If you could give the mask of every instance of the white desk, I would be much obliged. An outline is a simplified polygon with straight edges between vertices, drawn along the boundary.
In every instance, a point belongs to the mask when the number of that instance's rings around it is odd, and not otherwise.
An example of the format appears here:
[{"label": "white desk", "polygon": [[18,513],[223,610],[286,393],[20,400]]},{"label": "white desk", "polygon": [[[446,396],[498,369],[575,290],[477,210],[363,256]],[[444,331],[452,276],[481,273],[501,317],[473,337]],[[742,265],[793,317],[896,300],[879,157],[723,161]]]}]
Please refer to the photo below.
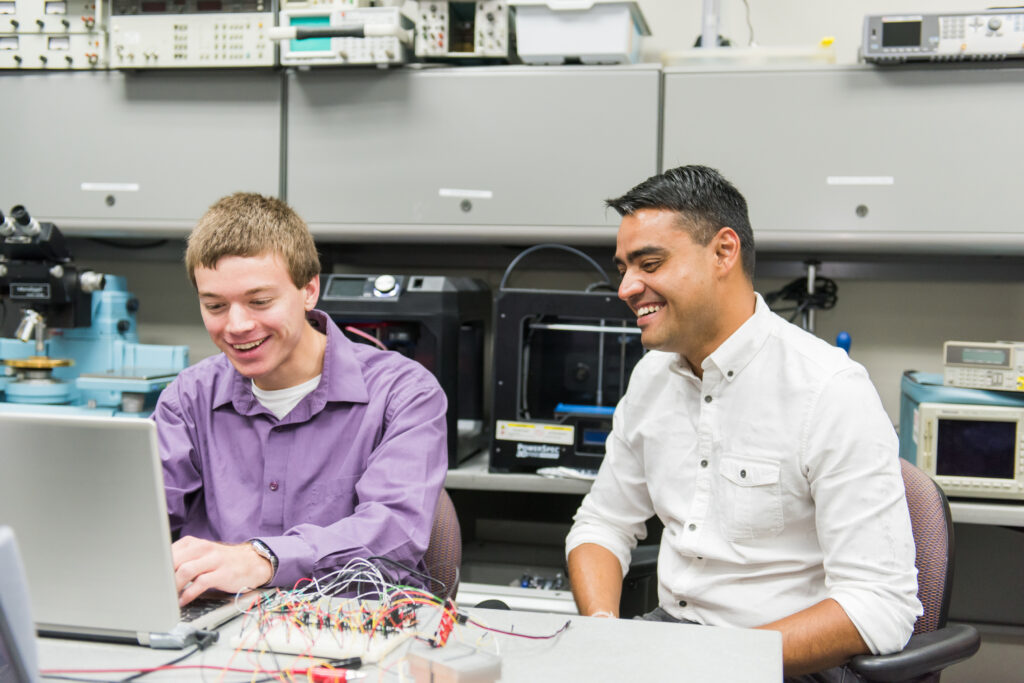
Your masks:
[{"label": "white desk", "polygon": [[530,473],[489,473],[489,451],[485,450],[470,457],[457,468],[448,471],[444,488],[452,489],[483,490],[540,493],[586,494],[590,490],[592,482],[588,480],[565,478],[550,478]]},{"label": "white desk", "polygon": [[[777,683],[782,679],[781,635],[777,632],[671,624],[495,610],[468,609],[473,618],[491,627],[536,635],[556,632],[569,618],[571,626],[552,640],[530,640],[501,635],[493,636],[501,651],[502,683],[557,681],[659,681]],[[176,658],[176,651],[157,651],[136,647],[42,638],[39,648],[42,669],[145,667],[157,666]],[[246,653],[236,655],[224,636],[219,643],[181,663],[252,667],[257,655]],[[221,674],[216,670],[183,670],[149,673],[142,681],[222,681],[230,683],[253,680],[252,674]],[[413,649],[428,646],[408,641],[385,660],[386,670],[364,666],[365,681],[412,681],[411,676],[400,676],[407,664],[402,659]],[[458,626],[449,642],[480,643],[480,648],[494,652],[492,636],[481,638],[485,632],[472,626]],[[291,663],[292,657],[263,655],[258,660],[263,667],[276,669]],[[125,678],[128,674],[95,675],[96,679],[111,680]],[[228,632],[237,621],[223,627]]]}]

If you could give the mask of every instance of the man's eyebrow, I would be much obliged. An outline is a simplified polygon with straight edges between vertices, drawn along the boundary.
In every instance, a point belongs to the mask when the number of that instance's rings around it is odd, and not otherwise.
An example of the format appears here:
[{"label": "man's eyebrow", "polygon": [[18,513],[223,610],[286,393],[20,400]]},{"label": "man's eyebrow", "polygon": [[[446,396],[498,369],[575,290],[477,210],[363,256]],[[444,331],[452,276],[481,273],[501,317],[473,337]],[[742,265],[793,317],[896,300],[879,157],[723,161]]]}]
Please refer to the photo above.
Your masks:
[{"label": "man's eyebrow", "polygon": [[625,261],[616,255],[613,259],[616,266],[624,265],[635,261],[640,258],[650,255],[663,255],[667,253],[666,249],[662,247],[652,245],[648,245],[627,253]]},{"label": "man's eyebrow", "polygon": [[[247,290],[243,295],[245,296],[249,296],[265,292],[273,289],[273,287],[269,285],[264,285]],[[211,292],[199,292],[198,296],[201,298],[221,298],[221,295]]]}]

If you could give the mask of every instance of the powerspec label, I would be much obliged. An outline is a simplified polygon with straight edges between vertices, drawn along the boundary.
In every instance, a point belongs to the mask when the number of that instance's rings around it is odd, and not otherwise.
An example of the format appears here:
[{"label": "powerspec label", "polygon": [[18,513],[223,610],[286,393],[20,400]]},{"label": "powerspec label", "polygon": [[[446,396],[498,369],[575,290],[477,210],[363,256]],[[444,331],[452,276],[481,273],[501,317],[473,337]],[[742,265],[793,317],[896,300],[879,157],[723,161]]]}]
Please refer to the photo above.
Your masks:
[{"label": "powerspec label", "polygon": [[542,444],[534,444],[518,443],[515,457],[520,459],[525,458],[537,458],[557,460],[560,454],[560,448],[557,446]]},{"label": "powerspec label", "polygon": [[537,423],[528,423],[498,420],[496,424],[496,438],[502,440],[547,444],[570,445],[574,444],[575,428],[571,426]]}]

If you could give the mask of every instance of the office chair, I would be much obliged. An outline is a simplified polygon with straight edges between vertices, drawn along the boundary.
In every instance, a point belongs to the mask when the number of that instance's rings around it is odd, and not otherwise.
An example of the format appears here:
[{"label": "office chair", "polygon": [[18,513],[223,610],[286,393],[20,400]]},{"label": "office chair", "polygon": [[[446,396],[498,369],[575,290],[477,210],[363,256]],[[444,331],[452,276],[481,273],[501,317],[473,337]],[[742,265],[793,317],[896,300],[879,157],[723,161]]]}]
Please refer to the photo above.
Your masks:
[{"label": "office chair", "polygon": [[444,588],[435,582],[429,587],[431,591],[440,595],[447,589],[447,597],[455,598],[457,591],[461,564],[462,550],[461,530],[454,506],[447,492],[442,488],[435,510],[435,515],[430,538],[424,557],[427,573],[444,584]]},{"label": "office chair", "polygon": [[913,683],[937,683],[942,669],[972,656],[980,648],[980,636],[975,628],[967,624],[946,625],[953,577],[953,527],[949,505],[943,492],[929,476],[908,461],[900,459],[915,542],[918,574],[918,597],[925,610],[915,624],[913,636],[901,652],[888,655],[862,655],[854,657],[849,664],[850,668],[870,681]]}]

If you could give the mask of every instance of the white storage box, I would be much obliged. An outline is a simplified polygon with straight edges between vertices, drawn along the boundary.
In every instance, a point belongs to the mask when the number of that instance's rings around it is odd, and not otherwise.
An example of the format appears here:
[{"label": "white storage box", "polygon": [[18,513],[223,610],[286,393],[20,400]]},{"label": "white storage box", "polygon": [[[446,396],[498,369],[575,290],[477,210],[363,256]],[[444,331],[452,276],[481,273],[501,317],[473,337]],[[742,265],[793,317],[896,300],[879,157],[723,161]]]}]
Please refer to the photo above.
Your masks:
[{"label": "white storage box", "polygon": [[588,64],[613,64],[638,62],[640,58],[640,38],[650,34],[650,30],[636,2],[617,0],[511,0],[510,5],[516,8],[515,29],[518,53],[523,62],[530,64],[561,64],[569,60],[576,60]]}]

